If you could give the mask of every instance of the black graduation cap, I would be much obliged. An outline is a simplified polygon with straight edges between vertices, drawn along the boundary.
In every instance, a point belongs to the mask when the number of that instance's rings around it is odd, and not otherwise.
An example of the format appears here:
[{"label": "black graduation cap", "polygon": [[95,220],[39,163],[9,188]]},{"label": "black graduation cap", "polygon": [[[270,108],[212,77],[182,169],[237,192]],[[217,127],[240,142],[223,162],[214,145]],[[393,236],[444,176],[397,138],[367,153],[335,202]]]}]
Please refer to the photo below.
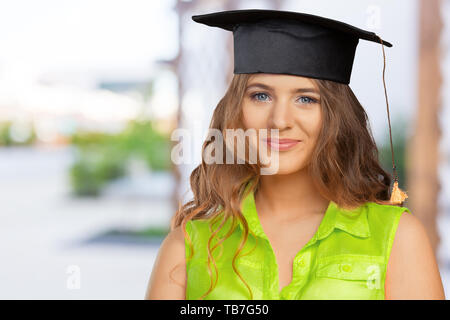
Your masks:
[{"label": "black graduation cap", "polygon": [[297,12],[287,11],[256,9],[247,9],[245,10],[232,10],[192,16],[193,21],[214,27],[218,27],[233,32],[234,44],[234,73],[271,73],[290,74],[319,79],[329,80],[349,84],[355,53],[356,47],[360,39],[376,42],[392,48],[392,44],[379,38],[374,32],[367,31],[339,21],[315,15]]},{"label": "black graduation cap", "polygon": [[383,82],[385,90],[394,177],[393,188],[391,192],[390,203],[397,205],[402,203],[409,196],[398,187],[398,178],[395,164],[389,113],[389,107],[384,78],[385,62],[384,46],[392,47],[391,43],[383,40],[373,32],[367,31],[339,21],[315,15],[298,12],[260,9],[247,9],[224,11],[192,16],[193,21],[210,26],[217,27],[233,32],[234,46],[234,73],[264,73],[289,74],[318,79],[330,80],[349,85],[356,48],[360,39],[380,43],[383,51],[384,64],[383,71]]}]

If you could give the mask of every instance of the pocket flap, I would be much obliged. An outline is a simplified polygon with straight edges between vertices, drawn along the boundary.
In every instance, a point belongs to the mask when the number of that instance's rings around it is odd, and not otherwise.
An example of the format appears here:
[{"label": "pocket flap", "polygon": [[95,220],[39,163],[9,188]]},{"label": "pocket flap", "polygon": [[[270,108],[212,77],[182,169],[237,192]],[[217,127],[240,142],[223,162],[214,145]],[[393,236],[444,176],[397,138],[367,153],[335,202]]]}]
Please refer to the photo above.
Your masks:
[{"label": "pocket flap", "polygon": [[382,267],[383,266],[380,262],[372,260],[372,261],[365,260],[351,259],[335,259],[335,260],[319,262],[317,266],[316,277],[326,277],[339,279],[354,280],[372,280],[381,279]]}]

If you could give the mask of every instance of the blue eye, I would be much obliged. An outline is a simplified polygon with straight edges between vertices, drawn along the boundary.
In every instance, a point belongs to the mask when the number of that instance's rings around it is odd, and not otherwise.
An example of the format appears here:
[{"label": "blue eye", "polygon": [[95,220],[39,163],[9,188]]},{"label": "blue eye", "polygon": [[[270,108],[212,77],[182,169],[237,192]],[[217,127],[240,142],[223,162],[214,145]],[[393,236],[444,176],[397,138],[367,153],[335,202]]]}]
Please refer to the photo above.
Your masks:
[{"label": "blue eye", "polygon": [[317,102],[317,100],[306,96],[301,96],[303,97],[300,97],[299,101],[303,103],[308,103],[306,104],[315,103]]},{"label": "blue eye", "polygon": [[264,100],[259,99],[256,97],[260,96],[259,97],[263,96],[264,98],[264,96],[268,97],[269,96],[265,93],[259,92],[260,93],[256,93],[252,95],[251,96],[252,100],[262,101],[266,101]]},{"label": "blue eye", "polygon": [[[258,102],[265,102],[269,101],[266,99],[269,98],[269,95],[263,92],[258,92],[254,94],[253,94],[250,96],[252,100],[256,100]],[[309,104],[317,103],[317,101],[316,99],[305,96],[301,96],[298,100],[300,103]]]}]

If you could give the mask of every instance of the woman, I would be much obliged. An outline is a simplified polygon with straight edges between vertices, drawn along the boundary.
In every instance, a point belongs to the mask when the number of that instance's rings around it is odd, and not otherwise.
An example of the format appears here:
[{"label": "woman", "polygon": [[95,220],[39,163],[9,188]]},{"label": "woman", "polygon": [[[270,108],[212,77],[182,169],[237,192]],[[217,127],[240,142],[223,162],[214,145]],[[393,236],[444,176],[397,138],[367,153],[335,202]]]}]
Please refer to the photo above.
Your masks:
[{"label": "woman", "polygon": [[[191,183],[194,199],[179,209],[173,220],[172,230],[163,242],[153,268],[146,295],[146,299],[445,299],[436,260],[423,226],[407,208],[389,204],[390,175],[381,168],[375,143],[370,130],[366,113],[347,83],[351,70],[336,70],[334,74],[318,65],[311,73],[310,65],[290,64],[289,75],[279,63],[267,65],[267,56],[256,65],[258,72],[238,72],[254,63],[238,53],[248,50],[235,39],[235,74],[225,95],[215,110],[210,127],[225,133],[225,129],[278,129],[278,139],[265,140],[259,135],[250,144],[260,150],[263,143],[267,143],[271,162],[277,154],[277,173],[261,175],[262,162],[251,163],[245,154],[245,164],[206,164],[204,153],[202,163],[191,174]],[[294,45],[293,41],[312,41],[311,29],[323,38],[323,29],[317,29],[319,19],[301,26],[309,35],[302,40],[296,28],[296,38],[283,39],[279,34],[269,61],[284,61],[282,47]],[[279,18],[280,11],[248,10],[245,19],[254,23],[254,14]],[[326,61],[328,52],[321,55],[322,43],[315,48],[317,60]],[[227,13],[222,12],[213,17],[222,24]],[[234,18],[242,19],[241,11],[231,11]],[[236,32],[244,25],[241,19],[238,28],[227,29]],[[204,152],[212,142],[205,141],[203,148]],[[270,23],[271,33],[279,25]],[[334,33],[327,44],[341,34]],[[261,24],[249,34],[263,29]],[[234,150],[226,142],[226,150]]]}]

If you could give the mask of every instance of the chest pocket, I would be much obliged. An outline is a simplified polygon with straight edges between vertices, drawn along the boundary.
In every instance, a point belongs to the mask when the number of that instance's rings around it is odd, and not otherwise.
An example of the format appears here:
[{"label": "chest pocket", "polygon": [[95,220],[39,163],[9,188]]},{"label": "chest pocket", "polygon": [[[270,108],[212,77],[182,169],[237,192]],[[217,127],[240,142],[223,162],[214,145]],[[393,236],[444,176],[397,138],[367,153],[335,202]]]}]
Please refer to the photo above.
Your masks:
[{"label": "chest pocket", "polygon": [[313,276],[311,280],[305,287],[299,298],[306,299],[315,300],[319,299],[324,300],[361,300],[384,299],[384,257],[354,254],[342,254],[330,256],[322,257],[317,257],[315,266],[312,272]]},{"label": "chest pocket", "polygon": [[363,288],[371,290],[382,290],[384,287],[384,258],[380,256],[352,255],[338,255],[335,256],[318,259],[315,275],[316,279],[329,279],[338,280],[334,283],[344,286],[350,285],[353,283],[363,290]]}]

